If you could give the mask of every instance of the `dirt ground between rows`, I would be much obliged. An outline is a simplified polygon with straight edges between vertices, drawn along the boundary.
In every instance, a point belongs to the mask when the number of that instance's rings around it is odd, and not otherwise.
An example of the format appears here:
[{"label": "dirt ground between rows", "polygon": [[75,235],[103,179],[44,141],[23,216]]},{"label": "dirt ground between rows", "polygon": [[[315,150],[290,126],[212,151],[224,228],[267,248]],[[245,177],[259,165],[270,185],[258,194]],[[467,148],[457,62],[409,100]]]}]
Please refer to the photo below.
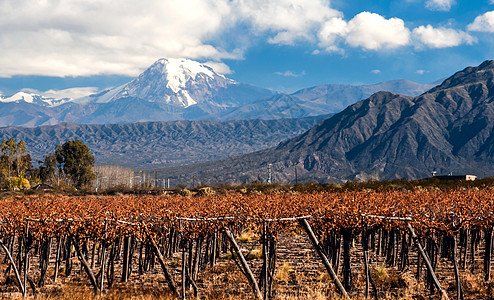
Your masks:
[{"label": "dirt ground between rows", "polygon": [[[339,295],[319,258],[305,235],[292,233],[286,233],[279,236],[277,247],[277,259],[273,290],[274,299],[340,299]],[[75,256],[72,274],[68,277],[64,276],[63,264],[57,282],[53,282],[54,265],[53,258],[48,268],[46,285],[38,290],[38,295],[34,296],[29,288],[28,299],[173,299],[158,263],[151,271],[139,277],[137,270],[137,263],[134,263],[129,282],[120,283],[119,265],[116,266],[115,284],[100,295],[93,292],[87,277],[80,269],[79,260]],[[417,253],[414,248],[410,255],[410,269],[400,272],[394,267],[387,267],[382,258],[378,258],[371,251],[371,268],[380,299],[441,299],[438,292],[431,296],[424,280],[425,267],[419,280],[415,278]],[[220,255],[216,265],[199,273],[197,281],[199,292],[199,299],[254,299],[251,288],[246,278],[242,273],[234,259],[228,253]],[[486,282],[482,279],[481,261],[476,261],[474,271],[462,271],[462,281],[467,299],[494,299],[494,281]],[[349,293],[352,299],[364,299],[365,280],[361,248],[356,241],[351,249],[352,274],[352,289]],[[12,271],[5,276],[5,271],[8,265],[5,260],[0,265],[0,297],[6,299],[22,298]],[[456,299],[455,283],[451,262],[442,259],[438,264],[437,272],[440,282],[448,292],[450,299]],[[250,239],[239,243],[245,255],[254,254],[248,263],[257,277],[260,273],[263,258],[255,255],[261,249],[261,245],[255,236]],[[171,259],[167,259],[168,266],[172,271],[176,283],[180,288],[180,253],[176,253]],[[36,263],[33,259],[29,273],[32,278],[38,278]],[[186,292],[189,298],[193,298],[192,289]],[[138,253],[134,253],[133,260],[138,260]],[[341,267],[339,275],[341,279]]]}]

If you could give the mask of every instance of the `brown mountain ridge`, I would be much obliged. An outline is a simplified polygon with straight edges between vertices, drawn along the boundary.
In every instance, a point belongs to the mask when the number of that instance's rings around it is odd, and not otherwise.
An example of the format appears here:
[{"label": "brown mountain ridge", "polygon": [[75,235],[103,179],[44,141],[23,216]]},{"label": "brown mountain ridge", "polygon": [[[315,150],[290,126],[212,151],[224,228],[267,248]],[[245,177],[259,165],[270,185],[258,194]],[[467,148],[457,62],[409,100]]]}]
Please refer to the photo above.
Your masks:
[{"label": "brown mountain ridge", "polygon": [[299,180],[314,180],[330,182],[340,182],[351,179],[373,179],[418,178],[430,176],[431,172],[463,174],[467,173],[481,176],[494,176],[494,61],[486,61],[477,67],[468,67],[447,79],[440,85],[416,97],[405,96],[389,92],[378,92],[320,123],[305,133],[280,144],[274,148],[225,160],[186,167],[163,170],[163,174],[172,175],[176,181],[185,182],[194,175],[196,182],[216,182],[227,181],[246,182],[257,179],[266,180],[268,164],[272,164],[273,179],[280,181],[295,181],[295,168]]}]

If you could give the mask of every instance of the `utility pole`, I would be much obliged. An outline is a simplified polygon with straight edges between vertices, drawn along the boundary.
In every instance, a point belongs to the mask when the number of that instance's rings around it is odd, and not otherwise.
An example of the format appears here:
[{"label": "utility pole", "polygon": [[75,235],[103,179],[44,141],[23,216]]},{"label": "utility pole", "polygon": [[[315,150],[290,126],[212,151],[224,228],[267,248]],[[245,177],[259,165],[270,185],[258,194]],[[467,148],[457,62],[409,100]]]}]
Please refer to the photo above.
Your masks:
[{"label": "utility pole", "polygon": [[97,176],[96,181],[96,192],[98,192],[98,189],[101,185],[101,183],[103,179],[107,179],[109,177],[103,176],[105,177],[101,176],[100,178],[100,173],[97,173],[96,176]]},{"label": "utility pole", "polygon": [[270,184],[272,183],[272,165],[270,162],[268,165],[268,178],[267,183]]},{"label": "utility pole", "polygon": [[97,173],[96,176],[96,194],[98,191],[99,177],[99,173]]}]

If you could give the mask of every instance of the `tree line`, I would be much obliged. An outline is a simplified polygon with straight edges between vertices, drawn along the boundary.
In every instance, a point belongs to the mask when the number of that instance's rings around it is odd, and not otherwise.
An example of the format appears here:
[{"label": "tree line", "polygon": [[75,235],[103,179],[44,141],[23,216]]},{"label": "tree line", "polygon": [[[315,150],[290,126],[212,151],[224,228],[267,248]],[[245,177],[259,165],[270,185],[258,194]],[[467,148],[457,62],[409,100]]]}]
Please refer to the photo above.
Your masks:
[{"label": "tree line", "polygon": [[43,160],[38,161],[38,167],[33,167],[32,158],[28,152],[24,141],[17,142],[13,137],[2,142],[0,146],[0,189],[9,190],[23,189],[43,183],[59,188],[90,189],[93,181],[97,175],[93,172],[95,160],[87,145],[78,140],[68,141],[62,145],[57,145],[52,153],[45,155]]}]

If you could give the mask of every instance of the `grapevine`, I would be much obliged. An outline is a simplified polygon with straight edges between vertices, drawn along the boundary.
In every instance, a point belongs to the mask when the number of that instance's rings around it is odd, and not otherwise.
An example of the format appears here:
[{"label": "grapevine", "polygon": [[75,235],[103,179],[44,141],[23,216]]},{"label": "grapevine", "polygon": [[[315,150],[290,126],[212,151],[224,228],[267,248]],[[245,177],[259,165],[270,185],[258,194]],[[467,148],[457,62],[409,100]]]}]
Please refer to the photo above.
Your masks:
[{"label": "grapevine", "polygon": [[[70,254],[70,245],[74,245],[78,256],[88,275],[95,290],[104,290],[104,280],[109,287],[113,284],[114,275],[111,271],[116,257],[121,252],[131,261],[124,264],[122,273],[128,277],[133,252],[140,251],[139,274],[144,274],[149,267],[149,259],[158,260],[166,274],[168,272],[165,259],[178,251],[182,251],[182,259],[188,261],[183,268],[183,285],[194,285],[198,272],[215,262],[220,253],[235,250],[231,233],[238,233],[248,228],[262,238],[264,258],[259,283],[252,281],[253,275],[249,275],[249,266],[244,263],[241,267],[253,286],[253,291],[258,297],[269,298],[272,293],[273,272],[276,266],[277,236],[292,230],[304,221],[315,232],[313,243],[323,260],[326,259],[336,274],[341,265],[343,280],[341,288],[343,294],[352,290],[350,246],[355,240],[359,240],[365,252],[373,251],[378,255],[385,256],[387,264],[404,269],[408,264],[412,240],[419,250],[423,247],[423,261],[418,256],[418,271],[422,263],[426,263],[428,268],[426,279],[433,293],[435,288],[445,294],[434,273],[434,266],[438,256],[447,257],[455,264],[455,271],[468,260],[466,248],[474,259],[480,242],[485,244],[484,271],[486,279],[490,278],[490,258],[492,250],[492,229],[494,225],[494,188],[477,189],[395,191],[376,192],[371,191],[320,192],[291,194],[242,194],[228,193],[221,195],[187,197],[183,196],[124,195],[118,196],[73,196],[46,194],[19,197],[13,196],[0,201],[0,237],[3,249],[12,256],[11,267],[20,274],[28,259],[28,252],[39,256],[42,275],[36,280],[41,284],[45,279],[51,245],[57,245],[56,267]],[[102,246],[103,260],[99,273],[94,271],[94,253],[97,244]],[[171,290],[178,296],[186,296],[182,286],[182,295],[171,277],[168,281]],[[23,294],[27,293],[26,284],[19,280],[18,284]],[[462,295],[461,283],[458,283],[458,298]],[[365,263],[367,267],[369,257],[366,253]],[[16,249],[24,248],[25,254]],[[437,245],[442,245],[440,254]],[[70,272],[68,261],[66,272]]]}]

